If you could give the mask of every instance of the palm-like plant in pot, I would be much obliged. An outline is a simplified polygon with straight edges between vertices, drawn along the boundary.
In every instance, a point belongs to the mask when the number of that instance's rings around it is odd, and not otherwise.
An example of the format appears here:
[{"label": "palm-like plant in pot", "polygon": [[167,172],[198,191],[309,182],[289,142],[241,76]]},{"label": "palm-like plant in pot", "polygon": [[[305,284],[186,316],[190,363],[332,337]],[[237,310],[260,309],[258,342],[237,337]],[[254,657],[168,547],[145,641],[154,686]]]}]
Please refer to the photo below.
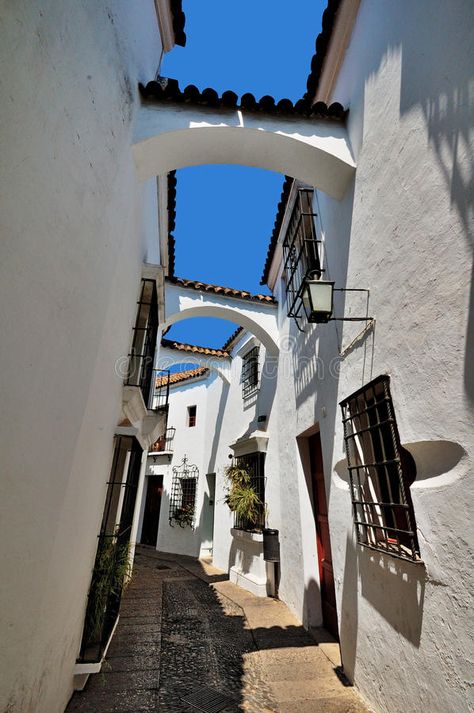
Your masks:
[{"label": "palm-like plant in pot", "polygon": [[258,526],[262,515],[263,504],[258,494],[251,483],[251,474],[243,467],[236,464],[231,464],[225,469],[225,473],[228,483],[226,495],[224,500],[231,511],[235,513],[237,522],[245,529],[252,530]]}]

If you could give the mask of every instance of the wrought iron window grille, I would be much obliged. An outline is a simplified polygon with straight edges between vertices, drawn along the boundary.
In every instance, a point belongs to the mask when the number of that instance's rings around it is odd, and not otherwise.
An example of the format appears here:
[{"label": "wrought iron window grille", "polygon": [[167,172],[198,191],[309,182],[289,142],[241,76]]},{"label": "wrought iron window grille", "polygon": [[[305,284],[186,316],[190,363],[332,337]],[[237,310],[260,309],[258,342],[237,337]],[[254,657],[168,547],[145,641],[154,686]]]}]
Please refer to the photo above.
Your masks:
[{"label": "wrought iron window grille", "polygon": [[243,356],[242,363],[241,381],[242,385],[242,395],[243,399],[247,399],[258,391],[259,383],[259,346],[256,346]]},{"label": "wrought iron window grille", "polygon": [[250,481],[249,485],[253,488],[259,498],[260,504],[258,507],[258,514],[255,522],[250,522],[246,517],[240,517],[234,513],[234,527],[238,529],[249,530],[262,530],[265,526],[265,487],[266,483],[265,470],[265,453],[258,452],[239,456],[233,457],[233,464],[245,469],[250,475]]},{"label": "wrought iron window grille", "polygon": [[132,344],[129,356],[128,372],[125,381],[125,385],[136,386],[140,388],[145,404],[150,408],[151,398],[153,370],[158,328],[158,315],[156,281],[148,279],[142,279],[140,295],[137,305],[137,315],[133,331]]},{"label": "wrought iron window grille", "polygon": [[416,476],[416,468],[413,458],[401,445],[390,388],[390,377],[385,375],[377,378],[341,402],[344,436],[350,481],[353,515],[358,543],[362,546],[400,558],[420,562],[420,553],[416,530],[415,516],[409,488]]},{"label": "wrought iron window grille", "polygon": [[314,190],[309,188],[299,188],[297,194],[283,242],[283,254],[284,264],[283,269],[287,298],[287,316],[294,319],[298,329],[302,331],[300,323],[305,317],[303,302],[303,294],[307,278],[319,279],[324,272],[320,264],[319,246],[321,241],[317,239],[315,224],[315,219],[317,215],[313,210],[313,200]]},{"label": "wrought iron window grille", "polygon": [[190,464],[186,454],[180,465],[173,467],[172,487],[171,488],[169,514],[169,522],[170,526],[178,525],[183,528],[188,526],[194,529],[195,525],[196,503],[197,488],[199,473],[197,466]]}]

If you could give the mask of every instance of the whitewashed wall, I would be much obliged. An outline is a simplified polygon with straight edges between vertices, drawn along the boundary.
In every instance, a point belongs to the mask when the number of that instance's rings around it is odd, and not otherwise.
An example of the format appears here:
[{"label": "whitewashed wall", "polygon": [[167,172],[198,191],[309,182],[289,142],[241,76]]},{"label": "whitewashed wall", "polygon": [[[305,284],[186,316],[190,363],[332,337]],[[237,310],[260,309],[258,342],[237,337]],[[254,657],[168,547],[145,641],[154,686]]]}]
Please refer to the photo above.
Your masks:
[{"label": "whitewashed wall", "polygon": [[[206,492],[208,495],[206,475],[208,471],[204,455],[209,415],[209,406],[208,393],[219,389],[221,380],[215,373],[203,378],[195,379],[172,386],[170,390],[168,426],[176,428],[173,444],[173,454],[170,460],[165,456],[148,456],[147,475],[163,475],[163,483],[164,489],[162,498],[157,543],[157,547],[160,551],[187,555],[196,557],[200,555],[203,536],[203,508]],[[189,527],[181,528],[175,523],[172,527],[169,523],[169,510],[173,476],[172,469],[180,466],[185,455],[189,463],[197,466],[199,473],[196,495],[196,513],[194,530]],[[196,426],[192,427],[187,426],[188,406],[197,406]],[[143,519],[146,491],[145,487],[142,507],[141,520]]]},{"label": "whitewashed wall", "polygon": [[[244,332],[232,349],[232,376],[230,384],[222,388],[218,403],[215,436],[212,442],[208,442],[207,453],[209,468],[216,472],[216,500],[214,530],[214,542],[213,561],[216,566],[227,571],[232,563],[232,542],[231,529],[233,525],[233,516],[224,502],[227,484],[224,472],[230,461],[229,456],[233,454],[230,446],[239,438],[257,429],[257,417],[268,413],[268,400],[262,387],[262,378],[256,398],[244,401],[242,397],[241,375],[242,367],[242,358],[254,344],[259,344],[252,335]],[[260,369],[265,361],[265,348],[260,343]],[[259,425],[262,429],[266,428],[267,423]]]},{"label": "whitewashed wall", "polygon": [[114,428],[120,416],[122,384],[113,367],[118,358],[128,353],[143,259],[158,260],[158,236],[142,226],[145,203],[153,200],[153,190],[138,186],[130,148],[130,129],[137,98],[137,84],[154,76],[162,50],[152,1],[139,3],[72,0],[54,2],[3,2],[0,11],[1,35],[1,186],[0,331],[2,411],[0,417],[2,464],[0,505],[1,553],[0,607],[2,623],[0,654],[0,709],[22,713],[61,713],[72,691],[72,672],[79,649],[86,599],[112,455]]},{"label": "whitewashed wall", "polygon": [[[203,550],[205,543],[204,511],[207,506],[206,498],[209,494],[206,474],[216,474],[216,486],[214,512],[213,561],[216,566],[227,571],[232,563],[232,535],[233,517],[224,500],[227,485],[224,472],[230,461],[228,456],[233,454],[230,446],[238,439],[257,430],[266,431],[270,441],[274,438],[273,457],[277,459],[276,434],[271,435],[267,422],[257,423],[258,416],[266,415],[270,418],[275,381],[272,376],[272,366],[267,359],[265,348],[250,334],[244,332],[232,348],[232,359],[229,383],[212,370],[207,378],[175,385],[171,388],[168,424],[176,428],[172,459],[169,464],[162,455],[155,459],[149,455],[147,470],[149,474],[164,474],[164,495],[162,501],[157,546],[158,550],[195,556],[206,554]],[[196,502],[196,528],[194,532],[189,528],[170,527],[168,522],[169,502],[172,480],[172,466],[179,465],[184,454],[199,468],[199,484]],[[242,357],[257,343],[260,347],[260,386],[256,397],[243,401],[241,381]],[[266,491],[271,519],[279,510],[279,492],[276,466],[269,452],[268,459]],[[187,406],[197,404],[197,426],[192,428],[186,426]],[[145,490],[142,502],[140,528],[142,523],[146,494]]]},{"label": "whitewashed wall", "polygon": [[[279,427],[281,488],[285,498],[279,525],[282,532],[282,575],[280,595],[303,620],[317,620],[318,585],[313,521],[296,437],[319,423],[322,438],[343,661],[346,672],[378,710],[397,713],[401,710],[448,712],[473,711],[467,650],[472,650],[472,618],[468,612],[472,588],[472,479],[474,444],[474,401],[472,285],[472,166],[468,148],[472,149],[473,25],[473,5],[469,2],[391,2],[387,0],[363,0],[332,99],[350,107],[349,130],[358,165],[355,183],[341,204],[319,193],[316,204],[327,257],[328,275],[340,286],[370,288],[370,313],[377,318],[376,333],[361,340],[329,371],[331,360],[349,344],[359,329],[354,325],[338,323],[309,328],[302,337],[288,320],[283,320],[282,335],[292,334],[297,342],[287,360],[294,363],[292,376],[280,367],[276,404]],[[344,457],[339,401],[380,373],[390,373],[401,440],[415,455],[419,474],[412,493],[424,566],[402,562],[355,547],[348,487],[334,469]],[[365,314],[360,297],[348,293],[336,302],[336,314]]]}]

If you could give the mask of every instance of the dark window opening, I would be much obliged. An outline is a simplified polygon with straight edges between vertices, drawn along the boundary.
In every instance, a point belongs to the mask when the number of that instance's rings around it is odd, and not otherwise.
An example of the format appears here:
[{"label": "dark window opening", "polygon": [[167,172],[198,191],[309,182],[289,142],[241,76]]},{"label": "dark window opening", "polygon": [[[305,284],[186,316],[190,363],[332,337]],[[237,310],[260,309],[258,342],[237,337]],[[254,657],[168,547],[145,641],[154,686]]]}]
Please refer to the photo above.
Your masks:
[{"label": "dark window opening", "polygon": [[249,351],[243,358],[242,363],[242,372],[241,376],[242,390],[242,395],[244,399],[248,398],[258,390],[259,374],[259,347],[257,346]]},{"label": "dark window opening", "polygon": [[305,317],[302,298],[305,280],[311,278],[319,279],[324,271],[321,267],[317,237],[314,220],[316,216],[313,210],[313,200],[314,190],[307,188],[299,188],[283,243],[283,252],[284,266],[283,275],[286,286],[288,317],[294,318],[299,327],[299,321]]},{"label": "dark window opening", "polygon": [[140,387],[145,404],[151,407],[151,391],[153,376],[153,369],[158,327],[158,313],[156,284],[154,280],[144,279],[142,281],[135,325],[133,331],[132,347],[129,356],[129,364],[128,373],[125,384]]},{"label": "dark window opening", "polygon": [[188,427],[195,427],[196,425],[197,413],[197,405],[193,405],[188,407],[188,414],[187,423]]},{"label": "dark window opening", "polygon": [[358,543],[366,547],[383,551],[404,559],[419,560],[419,549],[414,511],[409,488],[416,476],[416,467],[412,456],[401,446],[390,389],[390,378],[382,375],[341,402],[347,458],[350,478],[354,522],[356,526]]},{"label": "dark window opening", "polygon": [[250,485],[255,491],[260,501],[257,518],[255,522],[250,522],[248,519],[234,515],[234,527],[241,529],[250,530],[261,529],[265,527],[265,453],[257,452],[237,457],[234,460],[235,464],[245,469],[250,475]]}]

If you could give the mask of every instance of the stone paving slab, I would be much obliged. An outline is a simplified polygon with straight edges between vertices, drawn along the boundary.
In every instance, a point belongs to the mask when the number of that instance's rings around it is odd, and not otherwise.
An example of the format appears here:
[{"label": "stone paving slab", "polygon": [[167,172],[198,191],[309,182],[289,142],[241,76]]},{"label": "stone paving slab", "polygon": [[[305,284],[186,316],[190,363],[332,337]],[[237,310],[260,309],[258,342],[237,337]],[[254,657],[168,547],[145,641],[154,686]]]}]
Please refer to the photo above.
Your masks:
[{"label": "stone paving slab", "polygon": [[181,699],[189,694],[211,689],[229,697],[231,702],[221,713],[369,713],[354,689],[344,687],[334,672],[334,665],[283,603],[269,598],[257,598],[228,581],[226,575],[207,562],[157,552],[149,548],[137,547],[133,579],[124,596],[119,623],[101,674],[91,677],[83,692],[74,694],[66,713],[197,713],[196,709]]}]

